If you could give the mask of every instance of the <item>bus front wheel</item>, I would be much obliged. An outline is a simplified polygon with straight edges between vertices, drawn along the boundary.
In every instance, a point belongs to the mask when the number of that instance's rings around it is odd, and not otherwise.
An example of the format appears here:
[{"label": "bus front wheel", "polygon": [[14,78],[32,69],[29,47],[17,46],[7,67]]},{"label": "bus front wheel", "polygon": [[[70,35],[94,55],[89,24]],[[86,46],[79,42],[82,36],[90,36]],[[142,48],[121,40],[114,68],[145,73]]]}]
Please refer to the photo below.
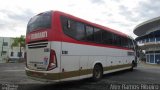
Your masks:
[{"label": "bus front wheel", "polygon": [[93,81],[97,81],[101,79],[103,75],[103,69],[101,65],[97,64],[94,66],[93,73]]}]

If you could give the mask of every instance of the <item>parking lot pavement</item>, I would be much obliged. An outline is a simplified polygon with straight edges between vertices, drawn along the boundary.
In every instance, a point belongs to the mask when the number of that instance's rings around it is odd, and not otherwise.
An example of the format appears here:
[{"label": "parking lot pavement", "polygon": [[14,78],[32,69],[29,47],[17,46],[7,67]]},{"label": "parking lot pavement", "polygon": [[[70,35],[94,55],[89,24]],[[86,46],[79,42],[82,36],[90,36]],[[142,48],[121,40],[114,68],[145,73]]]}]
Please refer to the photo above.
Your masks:
[{"label": "parking lot pavement", "polygon": [[[80,80],[67,82],[62,83],[58,84],[50,84],[43,82],[35,81],[30,79],[25,75],[25,71],[24,70],[25,64],[21,63],[7,63],[3,64],[0,64],[0,80],[1,86],[6,85],[4,84],[10,85],[14,85],[18,87],[17,89],[20,90],[53,90],[54,87],[54,90],[67,90],[65,89],[72,90],[108,90],[108,88],[112,85],[133,84],[159,84],[160,82],[160,67],[155,65],[150,65],[143,63],[138,64],[137,68],[134,69],[134,71],[124,71],[108,74],[104,75],[102,79],[103,80],[101,80],[97,82],[93,82],[89,79]],[[111,90],[115,90],[117,89],[113,89]],[[160,88],[158,89],[159,90],[160,90]]]},{"label": "parking lot pavement", "polygon": [[40,83],[42,82],[35,81],[28,78],[25,73],[25,64],[23,63],[0,63],[0,81],[1,85],[3,82],[3,84],[8,83],[23,84],[29,84],[30,83],[31,84],[36,83]]}]

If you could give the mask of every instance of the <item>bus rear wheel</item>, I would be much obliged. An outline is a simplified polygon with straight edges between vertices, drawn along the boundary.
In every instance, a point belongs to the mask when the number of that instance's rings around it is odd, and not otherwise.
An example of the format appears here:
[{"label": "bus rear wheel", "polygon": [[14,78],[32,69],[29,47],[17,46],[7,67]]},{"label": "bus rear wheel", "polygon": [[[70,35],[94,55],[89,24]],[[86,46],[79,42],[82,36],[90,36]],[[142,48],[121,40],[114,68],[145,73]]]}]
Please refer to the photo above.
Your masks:
[{"label": "bus rear wheel", "polygon": [[101,65],[97,64],[94,66],[93,73],[93,81],[97,81],[101,79],[103,75],[103,70]]}]

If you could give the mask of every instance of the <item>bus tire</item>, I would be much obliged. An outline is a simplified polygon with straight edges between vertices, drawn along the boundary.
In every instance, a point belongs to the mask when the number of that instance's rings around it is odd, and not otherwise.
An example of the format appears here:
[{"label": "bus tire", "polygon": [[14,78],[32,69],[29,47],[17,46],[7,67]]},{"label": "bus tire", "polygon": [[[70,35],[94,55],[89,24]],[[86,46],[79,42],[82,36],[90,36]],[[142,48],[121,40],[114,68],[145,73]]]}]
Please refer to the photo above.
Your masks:
[{"label": "bus tire", "polygon": [[93,75],[92,79],[93,77],[93,81],[97,81],[101,79],[103,75],[103,69],[101,65],[100,64],[96,64],[94,67],[93,71]]}]

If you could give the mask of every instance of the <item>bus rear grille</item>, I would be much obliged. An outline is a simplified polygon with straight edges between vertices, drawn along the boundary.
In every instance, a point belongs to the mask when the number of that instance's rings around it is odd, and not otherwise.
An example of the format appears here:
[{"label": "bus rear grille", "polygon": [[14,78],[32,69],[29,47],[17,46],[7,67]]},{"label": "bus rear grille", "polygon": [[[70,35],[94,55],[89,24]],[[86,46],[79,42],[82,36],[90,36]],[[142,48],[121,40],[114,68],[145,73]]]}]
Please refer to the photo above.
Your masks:
[{"label": "bus rear grille", "polygon": [[42,48],[47,47],[48,43],[46,42],[42,42],[40,43],[36,43],[28,44],[28,48],[32,49],[33,48]]}]

